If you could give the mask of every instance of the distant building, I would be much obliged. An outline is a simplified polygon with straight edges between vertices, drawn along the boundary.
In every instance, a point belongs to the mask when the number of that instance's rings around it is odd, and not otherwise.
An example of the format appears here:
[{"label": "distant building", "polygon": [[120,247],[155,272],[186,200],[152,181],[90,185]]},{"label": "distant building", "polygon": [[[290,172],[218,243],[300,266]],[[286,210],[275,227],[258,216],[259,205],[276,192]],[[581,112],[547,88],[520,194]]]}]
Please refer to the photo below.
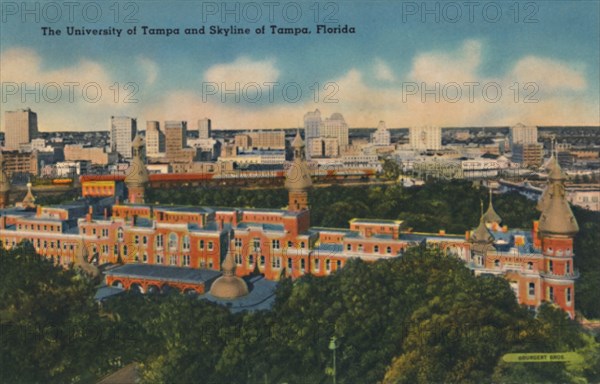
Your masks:
[{"label": "distant building", "polygon": [[319,130],[319,137],[324,138],[336,138],[340,147],[344,147],[348,146],[349,142],[349,129],[343,117],[340,113],[334,113],[330,117],[325,119],[321,124]]},{"label": "distant building", "polygon": [[317,108],[314,112],[307,112],[304,116],[304,127],[306,138],[315,138],[320,136],[320,128],[322,121],[320,112]]},{"label": "distant building", "polygon": [[414,150],[421,151],[434,150],[438,150],[442,148],[442,143],[441,128],[436,126],[424,126],[420,127],[410,127],[410,147]]},{"label": "distant building", "polygon": [[166,121],[164,125],[165,137],[165,152],[168,162],[192,162],[195,155],[195,150],[187,147],[187,121]]},{"label": "distant building", "polygon": [[385,146],[390,145],[391,141],[391,136],[390,132],[387,128],[384,121],[380,121],[376,131],[371,135],[371,143],[377,146]]},{"label": "distant building", "polygon": [[111,152],[116,152],[125,158],[132,158],[132,146],[131,148],[132,141],[137,132],[137,119],[124,116],[119,117],[111,116],[110,143],[111,141]]},{"label": "distant building", "polygon": [[3,151],[4,170],[8,175],[19,174],[27,174],[38,175],[39,168],[38,153],[37,151],[30,152],[8,151]]},{"label": "distant building", "polygon": [[118,161],[117,153],[107,153],[104,148],[96,147],[86,147],[81,144],[75,144],[71,145],[65,145],[64,150],[64,155],[65,161],[88,161],[93,164],[104,165],[112,164]]},{"label": "distant building", "polygon": [[538,134],[536,126],[526,126],[520,123],[510,128],[509,137],[510,147],[512,151],[515,144],[524,144],[522,145],[531,144],[536,144],[538,141]]},{"label": "distant building", "polygon": [[530,143],[528,144],[514,144],[512,151],[512,161],[519,164],[524,167],[540,167],[542,164],[544,151],[542,143]]},{"label": "distant building", "polygon": [[212,131],[211,120],[212,119],[206,118],[198,120],[198,134],[199,132],[198,138],[201,139],[207,139],[211,138]]},{"label": "distant building", "polygon": [[165,135],[160,129],[160,123],[157,121],[147,121],[146,128],[146,133],[145,137],[146,141],[146,155],[152,157],[165,152]]},{"label": "distant building", "polygon": [[28,108],[14,111],[5,111],[5,148],[11,150],[18,150],[21,144],[29,144],[31,140],[37,137],[38,133],[38,129],[37,114]]}]

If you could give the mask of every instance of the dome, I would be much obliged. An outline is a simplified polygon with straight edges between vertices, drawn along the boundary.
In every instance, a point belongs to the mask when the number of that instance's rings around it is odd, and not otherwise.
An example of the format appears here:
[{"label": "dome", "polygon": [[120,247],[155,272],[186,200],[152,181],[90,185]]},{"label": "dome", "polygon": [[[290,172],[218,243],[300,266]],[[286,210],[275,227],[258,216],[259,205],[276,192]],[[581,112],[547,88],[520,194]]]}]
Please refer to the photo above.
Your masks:
[{"label": "dome", "polygon": [[496,212],[493,206],[492,199],[492,193],[490,188],[490,193],[488,209],[487,210],[484,214],[483,218],[485,223],[501,223],[502,219],[501,218]]},{"label": "dome", "polygon": [[234,274],[235,266],[231,253],[228,253],[222,265],[223,275],[214,281],[211,287],[210,292],[211,295],[217,298],[224,299],[235,299],[247,295],[249,292],[246,282]]},{"label": "dome", "polygon": [[310,176],[310,172],[305,162],[299,159],[295,159],[292,163],[286,174],[285,184],[285,188],[291,191],[303,191],[312,187],[312,181]]},{"label": "dome", "polygon": [[330,120],[335,120],[344,121],[344,119],[341,113],[333,113],[330,118]]},{"label": "dome", "polygon": [[246,282],[242,279],[236,276],[231,276],[223,275],[216,280],[212,285],[210,290],[210,294],[215,297],[223,299],[233,299],[247,295],[249,293],[248,288]]},{"label": "dome", "polygon": [[472,243],[476,243],[489,244],[493,242],[494,238],[485,225],[484,218],[483,215],[477,228],[473,232],[470,239]]}]

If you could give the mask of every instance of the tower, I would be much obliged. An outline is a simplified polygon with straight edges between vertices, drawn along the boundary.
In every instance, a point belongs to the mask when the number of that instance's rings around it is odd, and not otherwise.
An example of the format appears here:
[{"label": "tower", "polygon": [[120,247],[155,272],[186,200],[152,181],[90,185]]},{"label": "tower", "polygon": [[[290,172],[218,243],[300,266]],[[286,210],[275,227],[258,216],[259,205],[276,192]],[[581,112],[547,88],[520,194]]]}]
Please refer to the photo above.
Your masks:
[{"label": "tower", "polygon": [[309,210],[308,191],[312,185],[312,183],[309,170],[305,160],[304,143],[298,130],[296,137],[293,140],[292,145],[294,156],[292,163],[286,174],[285,186],[288,191],[289,199],[288,210],[293,211]]},{"label": "tower", "polygon": [[489,192],[489,204],[487,209],[483,216],[484,221],[487,227],[493,229],[491,230],[496,230],[502,221],[501,217],[497,214],[493,206],[492,197],[492,191],[490,187]]},{"label": "tower", "polygon": [[131,203],[144,203],[145,195],[145,189],[148,183],[149,179],[148,173],[146,167],[142,158],[142,154],[144,145],[141,137],[137,135],[132,144],[132,153],[133,157],[124,180],[128,190],[128,201]]},{"label": "tower", "polygon": [[10,180],[5,170],[6,169],[4,160],[1,150],[0,152],[0,209],[7,207],[9,202],[10,184]]},{"label": "tower", "polygon": [[573,265],[573,238],[580,229],[566,198],[564,182],[566,178],[555,157],[548,178],[548,184],[538,206],[542,211],[538,227],[538,235],[540,239],[543,259],[542,278],[543,300],[555,303],[568,313],[570,317],[574,318],[574,281],[577,277]]},{"label": "tower", "polygon": [[32,192],[32,186],[31,182],[28,182],[27,185],[28,190],[22,202],[22,207],[25,208],[32,209],[36,207],[35,200],[36,200]]},{"label": "tower", "polygon": [[478,226],[472,233],[469,239],[471,246],[472,260],[477,266],[481,267],[485,266],[485,259],[488,251],[493,249],[494,238],[487,227],[485,221],[485,216],[483,213],[483,203],[481,203],[481,209],[482,213],[480,217],[480,221]]}]

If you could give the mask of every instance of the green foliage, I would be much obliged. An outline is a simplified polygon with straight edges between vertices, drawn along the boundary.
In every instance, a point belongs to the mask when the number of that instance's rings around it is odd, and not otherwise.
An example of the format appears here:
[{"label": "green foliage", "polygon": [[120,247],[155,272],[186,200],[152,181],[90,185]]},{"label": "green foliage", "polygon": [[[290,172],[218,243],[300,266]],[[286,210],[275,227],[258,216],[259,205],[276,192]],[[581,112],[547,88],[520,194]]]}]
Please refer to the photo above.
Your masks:
[{"label": "green foliage", "polygon": [[37,254],[31,245],[23,243],[13,249],[0,251],[0,324],[2,331],[0,346],[0,383],[64,383],[90,381],[108,367],[107,359],[108,345],[107,334],[100,332],[106,324],[104,320],[100,318],[97,306],[93,299],[95,288],[89,280],[72,270],[63,270]]}]

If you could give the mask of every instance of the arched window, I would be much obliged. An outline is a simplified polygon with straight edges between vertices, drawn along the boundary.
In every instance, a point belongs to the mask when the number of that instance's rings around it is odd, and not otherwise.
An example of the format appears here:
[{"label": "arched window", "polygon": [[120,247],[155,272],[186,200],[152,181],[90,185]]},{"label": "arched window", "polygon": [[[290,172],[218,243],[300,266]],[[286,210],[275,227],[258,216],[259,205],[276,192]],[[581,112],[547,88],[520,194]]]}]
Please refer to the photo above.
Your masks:
[{"label": "arched window", "polygon": [[168,243],[169,249],[173,250],[177,249],[178,245],[178,238],[176,233],[170,233],[168,239]]},{"label": "arched window", "polygon": [[187,235],[185,235],[182,240],[182,246],[184,250],[189,250],[190,248],[190,237]]},{"label": "arched window", "polygon": [[499,266],[500,268],[500,262],[497,258],[494,262],[494,267],[498,268]]},{"label": "arched window", "polygon": [[528,262],[527,265],[528,270],[532,270],[533,268],[533,264],[532,262]]},{"label": "arched window", "polygon": [[123,241],[124,237],[124,233],[122,228],[118,228],[117,233],[118,241]]}]

